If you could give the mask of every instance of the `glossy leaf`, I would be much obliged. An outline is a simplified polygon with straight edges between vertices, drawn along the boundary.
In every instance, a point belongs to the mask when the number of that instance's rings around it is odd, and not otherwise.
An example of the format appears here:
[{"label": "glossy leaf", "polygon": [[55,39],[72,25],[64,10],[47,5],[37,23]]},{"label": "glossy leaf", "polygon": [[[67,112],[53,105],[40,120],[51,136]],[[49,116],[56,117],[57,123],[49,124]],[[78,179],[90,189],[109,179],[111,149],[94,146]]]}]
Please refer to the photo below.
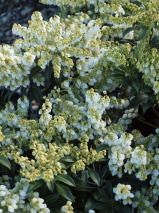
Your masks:
[{"label": "glossy leaf", "polygon": [[52,192],[54,191],[54,181],[49,181],[51,182],[46,182],[46,184],[49,190]]},{"label": "glossy leaf", "polygon": [[139,106],[139,104],[140,104],[147,100],[148,98],[149,97],[145,94],[138,94],[137,96],[133,98],[130,102],[130,106],[134,108]]},{"label": "glossy leaf", "polygon": [[142,107],[143,113],[144,113],[155,104],[150,100],[148,100]]},{"label": "glossy leaf", "polygon": [[88,179],[88,175],[86,170],[83,170],[82,173],[81,178],[83,183],[82,184],[83,186],[87,186]]},{"label": "glossy leaf", "polygon": [[54,203],[56,202],[60,195],[58,194],[52,194],[54,195],[50,195],[45,198],[44,197],[45,203],[49,206],[50,206]]},{"label": "glossy leaf", "polygon": [[137,95],[137,92],[135,88],[132,88],[128,96],[130,98]]},{"label": "glossy leaf", "polygon": [[109,168],[108,164],[104,166],[100,172],[99,175],[101,179],[106,178],[109,173]]},{"label": "glossy leaf", "polygon": [[92,169],[88,167],[87,167],[89,174],[93,181],[99,186],[100,186],[100,178],[98,173]]},{"label": "glossy leaf", "polygon": [[39,73],[41,72],[39,71],[42,71],[41,67],[39,67],[38,65],[36,66],[31,70],[30,74],[29,78],[30,77],[31,80],[33,76]]},{"label": "glossy leaf", "polygon": [[62,212],[58,210],[54,208],[55,209],[51,209],[51,213],[60,213]]},{"label": "glossy leaf", "polygon": [[140,82],[137,81],[137,79],[131,79],[132,84],[136,91],[139,92],[140,88]]},{"label": "glossy leaf", "polygon": [[100,145],[98,145],[95,150],[98,152],[101,151],[106,150],[110,147],[108,145],[104,144]]},{"label": "glossy leaf", "polygon": [[39,192],[41,198],[44,198],[48,195],[49,191],[49,190],[47,186],[45,181],[36,191]]},{"label": "glossy leaf", "polygon": [[141,26],[136,26],[138,27],[130,27],[126,29],[123,33],[123,37],[130,32],[136,30],[140,30],[141,28]]},{"label": "glossy leaf", "polygon": [[1,164],[11,170],[11,163],[10,162],[5,156],[1,155],[0,156],[0,164]]},{"label": "glossy leaf", "polygon": [[98,203],[94,205],[94,208],[98,210],[103,210],[107,211],[110,207],[110,204]]},{"label": "glossy leaf", "polygon": [[5,130],[6,130],[8,124],[9,123],[5,122],[1,124],[2,130],[1,130],[3,133],[3,135]]},{"label": "glossy leaf", "polygon": [[131,209],[127,206],[122,204],[118,204],[118,205],[120,212],[125,213],[132,213]]},{"label": "glossy leaf", "polygon": [[11,131],[7,131],[2,133],[4,134],[2,135],[5,135],[5,139],[7,139],[16,138],[17,136],[17,134],[15,132]]},{"label": "glossy leaf", "polygon": [[85,212],[88,212],[91,208],[92,210],[95,203],[95,199],[92,197],[90,197],[87,201],[85,205]]},{"label": "glossy leaf", "polygon": [[111,183],[108,179],[107,181],[107,185],[106,183],[107,188],[106,189],[106,193],[111,200],[113,197],[113,188]]},{"label": "glossy leaf", "polygon": [[74,186],[76,186],[74,180],[68,175],[60,174],[56,176],[56,178],[57,180],[62,182],[68,185],[76,187]]},{"label": "glossy leaf", "polygon": [[37,100],[35,101],[39,102],[41,97],[42,97],[42,92],[40,88],[41,87],[38,87],[32,80],[30,83],[30,87],[27,95],[30,102],[33,100]]},{"label": "glossy leaf", "polygon": [[51,76],[53,72],[53,67],[51,62],[50,61],[49,65],[46,66],[44,74],[45,80],[45,88],[47,88],[51,85],[52,81],[51,80]]},{"label": "glossy leaf", "polygon": [[70,201],[74,202],[75,201],[73,196],[69,188],[61,184],[57,183],[55,183],[58,193],[63,197]]},{"label": "glossy leaf", "polygon": [[146,35],[148,31],[148,27],[144,26],[142,26],[141,29],[141,31],[138,37],[138,41],[142,40]]},{"label": "glossy leaf", "polygon": [[31,182],[27,191],[27,193],[28,193],[34,190],[39,188],[44,182],[43,180],[36,180],[38,181]]},{"label": "glossy leaf", "polygon": [[76,161],[75,158],[74,158],[70,156],[67,156],[60,159],[65,162],[75,162]]}]

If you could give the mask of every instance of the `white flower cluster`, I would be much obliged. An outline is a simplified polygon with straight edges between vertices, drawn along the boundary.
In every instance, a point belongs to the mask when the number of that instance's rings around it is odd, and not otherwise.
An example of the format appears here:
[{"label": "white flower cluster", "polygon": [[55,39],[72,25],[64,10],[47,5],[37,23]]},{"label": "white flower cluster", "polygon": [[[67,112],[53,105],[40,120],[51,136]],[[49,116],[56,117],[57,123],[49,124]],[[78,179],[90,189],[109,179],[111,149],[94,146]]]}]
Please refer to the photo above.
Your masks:
[{"label": "white flower cluster", "polygon": [[9,176],[7,175],[2,175],[0,178],[0,185],[5,185],[8,190],[10,187]]},{"label": "white flower cluster", "polygon": [[128,109],[124,111],[124,113],[120,119],[119,117],[118,123],[121,124],[125,125],[126,124],[127,125],[131,123],[133,118],[137,117],[138,115],[138,109],[136,108],[130,108],[132,109]]},{"label": "white flower cluster", "polygon": [[[111,96],[110,99],[110,103],[109,107],[112,108],[120,109],[127,108],[129,105],[129,100],[127,99],[117,99],[117,97],[113,96]],[[128,112],[127,110],[126,112]]]},{"label": "white flower cluster", "polygon": [[[5,213],[5,212],[12,213],[21,212],[19,211],[28,210],[26,211],[31,212],[37,213],[39,212],[44,213],[48,213],[51,211],[47,208],[46,204],[42,203],[45,201],[43,199],[39,198],[39,195],[40,194],[31,192],[30,194],[27,194],[28,186],[29,188],[29,183],[27,183],[25,179],[21,179],[19,183],[18,181],[13,189],[7,189],[5,185],[0,185],[0,212]],[[27,200],[28,198],[28,202]]]},{"label": "white flower cluster", "polygon": [[[29,106],[29,102],[26,96],[22,96],[24,97],[18,99],[17,108],[17,109],[15,112],[15,107],[13,103],[11,102],[6,103],[5,108],[5,109],[0,111],[0,124],[2,124],[6,122],[9,127],[18,127],[18,120],[22,118],[25,118],[27,115]],[[13,112],[14,110],[14,114]]]},{"label": "white flower cluster", "polygon": [[7,89],[8,87],[12,90],[14,90],[21,86],[26,87],[30,84],[29,77],[28,77],[30,73],[31,68],[34,66],[34,62],[35,56],[32,54],[28,52],[23,53],[19,52],[16,52],[11,46],[7,45],[2,45],[4,46],[0,46],[0,70],[1,68],[0,77],[0,86],[5,86]]},{"label": "white flower cluster", "polygon": [[69,201],[66,203],[67,204],[62,207],[60,212],[63,213],[74,213],[72,205],[72,203],[73,202]]},{"label": "white flower cluster", "polygon": [[39,114],[41,114],[39,121],[39,123],[43,124],[44,126],[48,126],[51,119],[52,119],[52,115],[48,114],[50,113],[52,108],[52,104],[50,103],[49,99],[46,99],[44,105],[43,103],[42,108],[43,109],[39,110]]},{"label": "white flower cluster", "polygon": [[112,133],[108,133],[104,138],[104,143],[109,145],[111,148],[111,150],[108,156],[109,160],[109,168],[113,176],[116,175],[117,175],[120,177],[122,177],[122,167],[124,164],[124,159],[126,159],[130,157],[131,151],[131,142],[133,137],[131,134],[127,133],[123,133],[119,139],[116,134]]},{"label": "white flower cluster", "polygon": [[137,169],[139,171],[135,173],[136,177],[140,179],[140,180],[144,180],[147,179],[147,174],[151,173],[146,169],[146,164],[147,166],[150,162],[150,159],[147,151],[144,150],[144,146],[142,145],[135,147],[131,152],[131,156],[130,161],[129,159],[125,165],[125,167],[124,172],[128,172],[130,174]]},{"label": "white flower cluster", "polygon": [[95,211],[93,210],[89,210],[88,213],[95,213]]},{"label": "white flower cluster", "polygon": [[130,191],[131,190],[131,186],[130,185],[126,185],[122,184],[119,183],[116,188],[113,188],[113,192],[117,195],[115,195],[115,200],[117,201],[122,199],[123,200],[123,204],[126,205],[126,204],[130,204],[132,203],[131,198],[135,197],[134,196]]}]

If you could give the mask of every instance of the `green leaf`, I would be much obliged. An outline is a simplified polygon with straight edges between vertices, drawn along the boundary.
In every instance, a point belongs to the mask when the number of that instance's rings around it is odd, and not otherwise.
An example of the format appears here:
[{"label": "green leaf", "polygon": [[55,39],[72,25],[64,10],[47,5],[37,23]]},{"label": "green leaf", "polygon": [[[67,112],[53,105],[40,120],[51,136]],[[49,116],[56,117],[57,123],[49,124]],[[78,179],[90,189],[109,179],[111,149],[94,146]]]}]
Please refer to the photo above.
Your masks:
[{"label": "green leaf", "polygon": [[70,156],[67,156],[60,159],[65,162],[75,162],[76,161],[75,158],[74,158]]},{"label": "green leaf", "polygon": [[106,158],[102,158],[97,161],[95,162],[108,162],[108,159]]},{"label": "green leaf", "polygon": [[40,88],[41,87],[38,87],[32,80],[30,83],[30,87],[27,95],[30,102],[33,100],[37,101],[38,103],[42,97],[42,92]]},{"label": "green leaf", "polygon": [[140,30],[141,28],[141,26],[136,26],[138,27],[130,27],[126,29],[123,33],[123,37],[130,32],[136,30]]},{"label": "green leaf", "polygon": [[15,92],[16,95],[16,92],[18,89],[14,90],[15,91],[8,90],[4,97],[6,100],[6,97],[9,101],[11,97]]},{"label": "green leaf", "polygon": [[90,197],[87,201],[85,205],[85,212],[88,212],[91,208],[92,210],[95,202],[95,199],[92,197]]},{"label": "green leaf", "polygon": [[54,181],[49,181],[51,182],[46,182],[46,184],[49,190],[52,192],[54,191]]},{"label": "green leaf", "polygon": [[92,169],[88,167],[87,167],[89,174],[93,181],[99,186],[100,186],[100,178],[98,173]]},{"label": "green leaf", "polygon": [[106,178],[109,173],[109,169],[108,164],[104,166],[100,172],[99,175],[101,179],[105,178],[106,180]]},{"label": "green leaf", "polygon": [[100,196],[102,196],[106,198],[107,198],[106,191],[104,189],[100,188],[98,188],[98,193],[99,191]]},{"label": "green leaf", "polygon": [[118,204],[120,212],[125,213],[132,213],[131,209],[127,206],[122,204]]},{"label": "green leaf", "polygon": [[133,4],[135,4],[140,7],[142,4],[141,2],[137,1],[133,1]]},{"label": "green leaf", "polygon": [[114,196],[113,195],[113,188],[111,183],[108,179],[106,185],[107,186],[106,190],[106,194],[111,200]]},{"label": "green leaf", "polygon": [[56,176],[56,178],[57,180],[62,182],[68,185],[73,186],[75,187],[76,185],[74,181],[70,176],[62,174],[60,174]]},{"label": "green leaf", "polygon": [[124,79],[121,83],[120,81],[120,85],[124,85],[131,86],[132,85],[131,80],[127,79]]},{"label": "green leaf", "polygon": [[51,213],[60,213],[62,212],[54,208],[52,210],[51,208]]},{"label": "green leaf", "polygon": [[136,41],[134,41],[131,39],[121,39],[120,42],[127,43],[129,43],[134,46],[135,44],[136,46]]},{"label": "green leaf", "polygon": [[50,61],[49,65],[46,66],[44,74],[45,80],[45,88],[47,88],[51,85],[52,81],[51,80],[51,76],[53,72],[53,67],[51,62]]},{"label": "green leaf", "polygon": [[41,198],[44,198],[48,195],[49,191],[49,190],[47,186],[45,181],[36,191],[39,192]]},{"label": "green leaf", "polygon": [[[52,203],[49,207],[49,209],[52,210],[50,211],[54,213],[54,209],[59,209],[64,205],[66,204],[66,199],[62,197],[60,197],[55,201],[57,202]],[[59,193],[58,195],[60,196]]]},{"label": "green leaf", "polygon": [[145,37],[148,31],[148,27],[144,26],[141,27],[141,32],[138,37],[138,41],[139,41]]},{"label": "green leaf", "polygon": [[104,204],[109,203],[110,203],[110,199],[109,198],[105,196],[106,197],[102,197],[98,200],[101,202],[106,203]]},{"label": "green leaf", "polygon": [[137,95],[137,92],[135,88],[132,88],[128,96],[130,98]]},{"label": "green leaf", "polygon": [[1,155],[0,156],[0,164],[1,164],[11,170],[11,163],[10,162],[5,156]]},{"label": "green leaf", "polygon": [[52,194],[54,195],[50,195],[45,198],[44,197],[45,203],[49,206],[50,206],[54,203],[56,202],[60,195],[58,194]]},{"label": "green leaf", "polygon": [[75,164],[73,163],[65,162],[64,166],[65,164],[65,169],[67,169],[73,166]]},{"label": "green leaf", "polygon": [[27,94],[27,88],[23,87],[21,87],[21,96],[26,96]]},{"label": "green leaf", "polygon": [[95,150],[98,152],[100,151],[107,150],[109,146],[105,144],[100,144],[102,145],[98,145]]},{"label": "green leaf", "polygon": [[61,184],[57,183],[55,183],[58,193],[63,197],[70,201],[75,202],[74,198],[69,188]]},{"label": "green leaf", "polygon": [[149,97],[145,94],[138,94],[137,96],[133,98],[130,102],[130,106],[133,108],[140,106],[138,105],[140,104],[147,100],[148,98]]},{"label": "green leaf", "polygon": [[8,124],[9,123],[5,122],[1,124],[3,135],[5,130],[6,130]]},{"label": "green leaf", "polygon": [[155,36],[151,39],[150,44],[151,48],[157,47],[159,44],[159,36]]},{"label": "green leaf", "polygon": [[143,113],[144,113],[155,104],[150,100],[148,100],[142,107]]},{"label": "green leaf", "polygon": [[131,79],[132,84],[136,91],[139,92],[140,88],[140,82],[137,81],[137,79]]},{"label": "green leaf", "polygon": [[98,210],[105,210],[107,213],[107,211],[110,207],[110,204],[98,203],[94,205],[94,208]]},{"label": "green leaf", "polygon": [[7,131],[2,133],[4,134],[2,135],[5,135],[5,139],[16,138],[17,136],[17,134],[12,131]]},{"label": "green leaf", "polygon": [[41,67],[37,65],[37,66],[34,67],[31,71],[29,76],[30,80],[31,80],[33,76],[41,72],[42,71]]},{"label": "green leaf", "polygon": [[149,99],[153,104],[155,102],[156,98],[154,94],[155,93],[151,93],[149,94],[148,95]]},{"label": "green leaf", "polygon": [[82,173],[81,178],[83,183],[82,184],[83,186],[87,186],[88,179],[88,175],[86,170],[83,170]]},{"label": "green leaf", "polygon": [[31,192],[36,189],[40,188],[40,186],[45,182],[42,180],[36,180],[38,181],[31,182],[27,191],[27,193]]}]

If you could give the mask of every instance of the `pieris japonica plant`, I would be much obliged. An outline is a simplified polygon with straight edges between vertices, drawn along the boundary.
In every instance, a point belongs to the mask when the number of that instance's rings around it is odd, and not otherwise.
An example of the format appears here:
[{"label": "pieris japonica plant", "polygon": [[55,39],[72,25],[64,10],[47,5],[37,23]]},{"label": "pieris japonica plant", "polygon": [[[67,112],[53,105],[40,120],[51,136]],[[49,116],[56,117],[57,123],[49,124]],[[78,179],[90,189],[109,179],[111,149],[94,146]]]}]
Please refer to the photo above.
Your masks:
[{"label": "pieris japonica plant", "polygon": [[[157,122],[159,118],[158,106],[159,102],[159,0],[108,0],[40,0],[40,3],[59,6],[62,11],[45,22],[40,12],[34,12],[26,27],[17,24],[13,24],[13,33],[21,37],[12,44],[0,46],[0,84],[1,90],[0,127],[0,212],[53,213],[125,213],[154,213],[159,211],[158,205],[159,187],[159,130]],[[138,126],[133,125],[134,120],[146,125],[146,129],[153,128],[151,134],[144,135]],[[155,122],[146,120],[145,115],[149,109],[155,116]],[[13,98],[18,91],[18,98]],[[37,105],[33,106],[33,102]]]}]

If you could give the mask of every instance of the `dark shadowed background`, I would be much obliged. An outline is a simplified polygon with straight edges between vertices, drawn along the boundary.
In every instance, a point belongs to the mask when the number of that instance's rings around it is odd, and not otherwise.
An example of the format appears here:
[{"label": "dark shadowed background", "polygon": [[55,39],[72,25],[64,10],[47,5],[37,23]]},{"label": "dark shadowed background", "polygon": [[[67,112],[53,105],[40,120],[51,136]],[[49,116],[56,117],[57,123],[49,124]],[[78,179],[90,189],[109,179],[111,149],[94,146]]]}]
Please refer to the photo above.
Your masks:
[{"label": "dark shadowed background", "polygon": [[20,24],[23,26],[28,26],[28,20],[30,20],[31,16],[34,11],[39,11],[41,12],[44,19],[44,20],[48,20],[48,19],[56,14],[60,11],[58,7],[51,5],[45,5],[38,2],[38,0],[10,0],[8,1],[4,0],[0,0],[0,45],[5,44],[12,44],[18,37],[12,34],[12,27],[14,23]]}]

